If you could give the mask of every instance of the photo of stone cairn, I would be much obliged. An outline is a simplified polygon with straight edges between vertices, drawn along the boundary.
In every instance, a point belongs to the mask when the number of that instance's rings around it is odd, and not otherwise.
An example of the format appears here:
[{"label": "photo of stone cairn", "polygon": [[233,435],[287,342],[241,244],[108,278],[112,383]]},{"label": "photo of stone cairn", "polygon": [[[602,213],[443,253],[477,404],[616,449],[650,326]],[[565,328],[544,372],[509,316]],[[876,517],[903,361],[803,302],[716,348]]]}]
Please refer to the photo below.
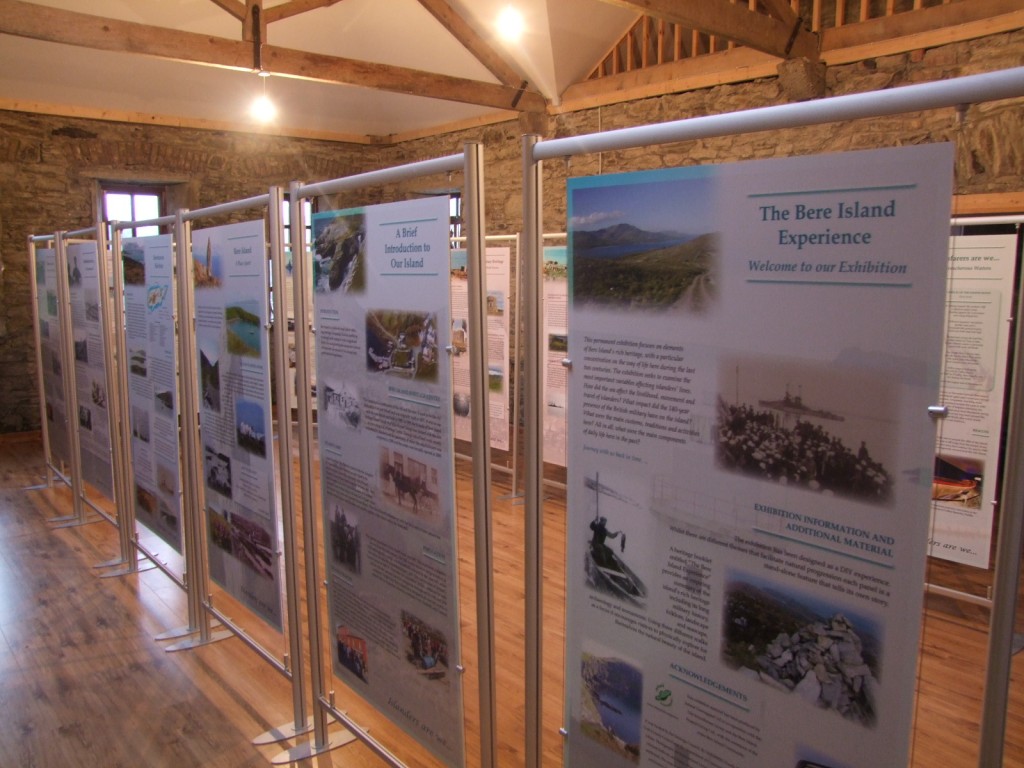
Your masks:
[{"label": "photo of stone cairn", "polygon": [[[795,613],[804,613],[809,609],[747,584],[734,584],[729,589],[724,631],[723,659],[728,665],[780,691],[794,693],[802,700],[817,707],[836,711],[844,717],[870,727],[876,722],[879,685],[877,678],[878,662],[875,639],[867,628],[858,629],[850,619],[837,611],[827,618],[805,617],[795,622]],[[755,591],[759,593],[756,605],[751,599]]]}]

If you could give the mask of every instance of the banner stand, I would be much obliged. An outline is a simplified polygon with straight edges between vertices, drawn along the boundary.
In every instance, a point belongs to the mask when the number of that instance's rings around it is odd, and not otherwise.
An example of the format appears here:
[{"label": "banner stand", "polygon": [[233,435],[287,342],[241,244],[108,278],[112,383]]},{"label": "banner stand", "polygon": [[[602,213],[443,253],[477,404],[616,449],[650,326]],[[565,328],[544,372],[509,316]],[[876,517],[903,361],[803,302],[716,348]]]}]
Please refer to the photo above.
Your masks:
[{"label": "banner stand", "polygon": [[[1024,506],[1024,473],[1015,470],[1024,459],[1024,447],[1020,432],[1012,427],[1021,424],[1024,417],[1024,369],[1019,362],[1024,346],[1024,326],[1020,321],[1024,307],[1024,275],[1018,275],[1017,303],[1013,317],[1017,319],[1013,344],[1015,364],[1007,391],[1009,404],[1006,421],[1008,427],[1004,465],[1007,469],[998,506],[1000,510],[992,598],[983,602],[979,599],[973,601],[991,609],[987,657],[986,680],[982,705],[979,766],[1002,765],[1008,703],[1008,690],[1014,650],[1016,602],[1022,557],[1021,546],[1024,524],[1021,511]],[[1004,224],[1016,224],[1019,239],[1024,216],[954,217],[953,226]],[[953,599],[967,599],[973,596],[947,589]],[[935,592],[941,589],[932,585],[925,585],[929,592]]]},{"label": "banner stand", "polygon": [[[510,378],[512,386],[510,395],[512,405],[510,410],[511,420],[511,443],[509,451],[512,466],[504,465],[491,461],[492,471],[511,475],[512,490],[510,494],[499,497],[500,500],[519,499],[519,472],[518,468],[519,450],[519,437],[520,395],[521,390],[519,365],[521,360],[520,334],[516,333],[514,346],[511,354],[516,363],[516,375]],[[520,262],[520,235],[487,235],[485,239],[486,243],[510,243],[515,245],[515,260]],[[515,304],[516,318],[520,317],[522,305],[521,292],[521,267],[517,267],[515,290],[516,300]],[[464,245],[468,239],[463,236],[451,239],[453,243]],[[464,454],[456,453],[456,458],[469,459],[472,458]]]},{"label": "banner stand", "polygon": [[196,364],[195,321],[190,221],[187,210],[181,210],[176,214],[174,245],[176,261],[179,365],[181,386],[181,419],[183,546],[185,562],[188,623],[186,627],[164,633],[159,639],[175,636],[200,636],[168,646],[165,650],[171,652],[190,649],[228,638],[229,632],[212,633],[209,614],[203,610],[202,600],[210,594],[204,530],[200,522],[204,519],[202,482],[199,472],[201,457],[199,446],[199,403]]},{"label": "banner stand", "polygon": [[[304,198],[299,182],[292,182],[289,187],[291,249],[293,260],[293,299],[295,354],[295,381],[302,384],[295,388],[299,458],[300,511],[302,521],[307,611],[307,629],[310,666],[310,681],[314,703],[312,718],[314,740],[301,743],[274,756],[271,761],[275,765],[288,764],[329,752],[351,742],[359,734],[366,734],[345,719],[341,721],[350,729],[334,736],[329,736],[326,713],[321,703],[325,692],[320,600],[320,581],[317,559],[316,523],[312,461],[312,400],[309,383],[310,361],[310,304],[311,278],[306,261],[305,228],[301,203]],[[277,394],[287,404],[291,402],[291,376],[285,376],[285,391]],[[366,735],[359,738],[376,745],[375,740]],[[283,314],[287,305],[274,303]],[[275,288],[285,286],[275,278]],[[287,423],[290,429],[290,413]]]},{"label": "banner stand", "polygon": [[[120,473],[115,473],[115,486],[126,501],[123,511],[122,524],[119,528],[123,560],[121,568],[104,574],[102,578],[112,578],[160,567],[156,554],[146,551],[138,541],[133,493],[135,478],[131,444],[130,407],[128,397],[127,361],[128,357],[124,308],[124,276],[121,258],[123,229],[143,226],[169,226],[174,224],[174,216],[167,216],[156,220],[126,224],[111,221],[112,240],[111,249],[113,269],[111,275],[114,295],[118,302],[114,315],[113,332],[115,357],[120,364],[116,369],[118,383],[111,391],[116,393],[118,420],[118,427],[115,431],[122,456]],[[165,573],[182,586],[176,576],[164,568]]]},{"label": "banner stand", "polygon": [[251,740],[257,746],[280,742],[313,730],[312,717],[308,716],[302,651],[299,602],[300,586],[298,575],[292,464],[291,396],[289,389],[288,337],[285,254],[282,215],[284,196],[280,186],[270,187],[268,208],[270,253],[272,273],[272,295],[274,312],[270,318],[274,356],[273,365],[277,395],[278,449],[282,511],[287,629],[290,659],[294,717],[292,722],[269,730]]},{"label": "banner stand", "polygon": [[[540,259],[541,204],[541,164],[545,159],[566,158],[576,155],[811,125],[973,104],[1024,95],[1024,68],[1017,68],[877,91],[767,107],[545,141],[532,134],[523,138],[523,166],[525,257],[535,264]],[[998,568],[1007,581],[998,585],[1011,599],[993,600],[989,673],[981,729],[980,767],[1001,763],[1005,725],[1008,666],[999,667],[1003,678],[996,684],[991,674],[1002,660],[1007,630],[1012,634],[1014,600],[1020,561],[1021,522],[1019,510],[1024,494],[1024,473],[1020,469],[1022,441],[1019,427],[1024,393],[1024,364],[1019,355],[1013,360],[1011,418],[1007,420],[1007,457],[1004,496],[1016,506],[1006,505],[1008,518],[1004,525],[1013,525],[1013,531],[1000,531]],[[531,552],[539,542],[530,536],[530,519],[540,522],[542,511],[541,483],[528,481],[526,556],[537,572],[527,574],[527,624],[539,627],[542,607],[529,588],[531,579],[541,579],[539,552]],[[527,676],[527,712],[534,716],[526,718],[527,768],[539,766],[539,749],[528,749],[541,738],[540,691]],[[525,397],[539,415],[535,421],[526,420],[527,448],[540,441],[534,432],[544,433],[537,381],[527,377]],[[528,365],[539,371],[543,347],[536,343],[528,351]],[[542,467],[527,466],[527,478],[542,474]],[[1017,327],[1017,343],[1022,343],[1022,328]],[[534,639],[527,635],[527,648]],[[559,729],[564,739],[568,731]]]},{"label": "banner stand", "polygon": [[[283,275],[284,265],[280,216],[281,199],[279,191],[272,190],[276,197],[268,194],[192,211],[179,211],[175,218],[175,255],[177,263],[177,313],[182,435],[182,477],[184,544],[187,577],[184,582],[188,599],[188,626],[164,633],[158,639],[185,636],[190,638],[165,648],[169,652],[188,650],[232,637],[239,639],[292,684],[295,704],[295,722],[269,730],[254,740],[255,744],[268,744],[306,732],[309,728],[305,708],[304,674],[299,642],[301,632],[298,605],[299,586],[294,576],[297,559],[291,496],[290,421],[286,418],[279,428],[279,450],[281,486],[275,488],[275,494],[284,491],[284,497],[275,500],[282,505],[284,534],[283,549],[287,606],[286,628],[291,648],[282,662],[214,606],[210,589],[209,560],[206,533],[205,495],[200,469],[202,460],[199,436],[199,377],[197,369],[196,314],[191,228],[192,220],[270,205],[272,267]],[[278,377],[285,377],[287,344],[276,343],[275,361]],[[274,276],[275,299],[283,293],[284,280]],[[286,321],[267,326],[277,334],[287,331]],[[279,395],[278,408],[287,407],[288,399]],[[224,630],[214,631],[218,624]]]},{"label": "banner stand", "polygon": [[[468,207],[468,267],[470,283],[470,336],[475,342],[471,387],[474,457],[474,501],[475,519],[481,759],[481,768],[490,768],[496,764],[495,733],[494,643],[489,442],[487,398],[486,334],[482,333],[486,292],[482,149],[479,144],[467,143],[463,153],[333,180],[304,185],[294,181],[289,187],[291,247],[293,260],[296,360],[296,380],[304,384],[296,390],[299,444],[301,509],[305,552],[317,552],[315,485],[313,470],[312,397],[308,386],[311,357],[310,334],[316,331],[311,326],[312,274],[307,262],[301,201],[314,195],[326,195],[462,169]],[[327,714],[350,731],[343,735],[348,741],[356,737],[390,766],[400,768],[405,764],[334,704],[334,692],[326,692],[319,590],[321,583],[316,557],[306,556],[307,605],[312,692],[317,706],[314,711],[314,740],[277,755],[272,762],[279,764],[294,762],[329,751],[340,745],[327,733]]]},{"label": "banner stand", "polygon": [[55,467],[54,460],[51,452],[48,420],[46,412],[46,398],[44,382],[44,369],[39,307],[39,294],[36,273],[37,267],[37,244],[55,246],[55,234],[28,237],[29,263],[33,277],[29,280],[32,300],[36,354],[37,395],[39,400],[40,418],[45,464],[45,487],[52,488],[55,478],[60,478],[62,482],[70,483],[60,470]]},{"label": "banner stand", "polygon": [[115,517],[111,516],[88,499],[83,490],[83,502],[99,515],[119,529],[119,557],[106,562],[95,564],[93,568],[103,568],[121,565],[128,561],[134,554],[124,536],[125,509],[130,506],[130,496],[118,487],[118,479],[125,474],[123,443],[120,437],[122,414],[118,397],[112,394],[120,391],[116,357],[112,338],[113,324],[111,315],[110,276],[108,272],[108,245],[103,226],[98,224],[91,227],[66,233],[65,238],[67,244],[73,240],[94,238],[97,252],[96,268],[99,287],[99,315],[103,344],[104,384],[107,390],[108,440],[108,462],[112,472],[112,493],[115,506]]},{"label": "banner stand", "polygon": [[66,242],[66,233],[59,230],[56,234],[56,268],[58,313],[61,332],[61,348],[60,352],[65,404],[65,418],[68,436],[70,470],[73,510],[71,515],[52,518],[49,522],[54,523],[56,528],[76,527],[93,521],[87,520],[83,503],[82,474],[80,450],[80,437],[77,418],[78,402],[74,371],[74,348]]}]

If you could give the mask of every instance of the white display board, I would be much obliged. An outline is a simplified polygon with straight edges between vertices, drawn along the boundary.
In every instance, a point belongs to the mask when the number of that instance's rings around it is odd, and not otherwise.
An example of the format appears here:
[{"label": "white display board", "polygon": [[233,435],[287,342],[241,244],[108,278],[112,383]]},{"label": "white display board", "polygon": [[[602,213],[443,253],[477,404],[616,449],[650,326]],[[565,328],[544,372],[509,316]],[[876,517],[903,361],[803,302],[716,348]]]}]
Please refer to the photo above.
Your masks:
[{"label": "white display board", "polygon": [[989,568],[993,529],[993,511],[998,478],[1001,431],[1009,341],[1017,244],[1017,236],[1012,235],[956,236],[950,241],[949,260],[950,279],[946,321],[942,403],[950,410],[940,427],[933,484],[932,528],[929,543],[929,555],[980,568]]},{"label": "white display board", "polygon": [[108,289],[100,283],[98,259],[100,255],[95,240],[68,244],[67,251],[72,327],[74,340],[75,378],[78,412],[77,418],[83,479],[113,501],[113,483],[105,354],[107,331],[102,325],[100,307],[100,291]]},{"label": "white display board", "polygon": [[[510,268],[511,248],[491,246],[486,248],[486,293],[488,369],[488,406],[491,447],[500,450],[510,450],[510,402],[511,398],[510,357]],[[469,310],[467,250],[452,250],[451,255],[451,289],[453,408],[455,437],[460,440],[472,441],[472,427],[470,415]]]},{"label": "white display board", "polygon": [[907,765],[936,430],[927,410],[938,399],[953,152],[947,144],[569,180],[570,351],[566,681],[568,766],[672,766],[881,768]]},{"label": "white display board", "polygon": [[121,263],[124,277],[125,347],[127,351],[129,419],[132,432],[131,440],[135,518],[181,554],[182,550],[182,527],[180,481],[179,394],[178,388],[173,277],[174,271],[174,253],[171,235],[156,235],[147,237],[125,238],[121,245]]},{"label": "white display board", "polygon": [[457,551],[452,449],[451,368],[445,349],[451,326],[449,295],[448,199],[432,198],[313,215],[313,272],[317,360],[318,426],[332,655],[336,674],[449,766],[464,761],[462,692],[458,670],[460,629],[457,593]]},{"label": "white display board", "polygon": [[552,246],[543,248],[543,277],[544,337],[546,341],[543,380],[544,431],[543,436],[543,457],[545,462],[565,467],[566,463],[566,442],[567,382],[568,371],[563,362],[568,356],[568,285],[565,246]]},{"label": "white display board", "polygon": [[58,306],[58,294],[56,253],[54,249],[40,248],[36,250],[35,277],[37,289],[44,404],[50,455],[54,463],[68,465],[70,461],[68,426],[66,419],[66,400],[64,388],[64,370],[62,360],[62,337]]},{"label": "white display board", "polygon": [[268,267],[263,220],[258,220],[193,231],[192,236],[196,341],[202,447],[210,578],[275,628],[282,629],[281,571],[279,536],[281,525],[275,478],[269,361],[269,320]]}]

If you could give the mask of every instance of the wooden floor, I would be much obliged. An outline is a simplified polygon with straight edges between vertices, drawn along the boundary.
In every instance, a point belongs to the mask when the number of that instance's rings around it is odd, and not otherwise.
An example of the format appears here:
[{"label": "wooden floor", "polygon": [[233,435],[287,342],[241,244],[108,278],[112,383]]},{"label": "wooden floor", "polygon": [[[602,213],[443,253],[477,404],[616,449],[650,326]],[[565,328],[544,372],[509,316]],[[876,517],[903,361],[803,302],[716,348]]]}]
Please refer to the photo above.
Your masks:
[{"label": "wooden floor", "polygon": [[[58,529],[48,519],[71,511],[70,495],[65,488],[36,488],[44,478],[38,435],[0,436],[0,766],[40,767],[193,766],[263,766],[285,746],[254,747],[250,740],[268,729],[290,723],[294,713],[289,682],[237,638],[178,653],[167,653],[155,635],[186,623],[186,603],[181,589],[160,569],[104,580],[97,565],[117,556],[117,530],[106,521]],[[941,598],[929,598],[923,626],[912,768],[977,767],[977,743],[987,638],[985,609]],[[523,765],[523,587],[521,575],[522,508],[513,502],[506,477],[496,472],[494,536],[499,767]],[[562,764],[558,730],[562,716],[561,642],[564,635],[564,501],[556,496],[545,507],[544,707],[544,766]],[[472,525],[467,492],[460,495],[460,573],[465,679],[467,751],[470,765],[479,765],[475,662],[476,651]],[[436,765],[423,751],[334,680],[335,703],[409,765]],[[1004,766],[1024,766],[1024,668],[1021,656],[1015,657]],[[214,603],[264,647],[286,652],[288,640],[243,615],[224,595],[214,594]],[[385,763],[358,741],[303,765],[375,768]],[[978,590],[986,572],[936,566],[928,579]],[[172,573],[183,567],[173,552],[160,555]],[[460,491],[469,483],[466,466],[459,466]]]}]

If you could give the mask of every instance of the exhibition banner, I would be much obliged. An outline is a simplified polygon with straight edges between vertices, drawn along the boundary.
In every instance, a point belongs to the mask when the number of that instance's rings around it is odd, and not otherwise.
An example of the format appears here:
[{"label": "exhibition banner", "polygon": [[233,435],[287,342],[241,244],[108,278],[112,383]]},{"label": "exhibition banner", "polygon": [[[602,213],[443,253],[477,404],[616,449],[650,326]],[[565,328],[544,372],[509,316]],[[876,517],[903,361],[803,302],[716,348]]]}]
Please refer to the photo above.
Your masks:
[{"label": "exhibition banner", "polygon": [[[511,381],[509,377],[510,307],[506,306],[510,298],[510,265],[511,249],[507,247],[487,247],[486,252],[486,306],[488,369],[488,410],[491,448],[508,451],[510,447],[510,419]],[[471,442],[470,394],[469,331],[468,326],[469,306],[467,250],[453,250],[451,254],[451,287],[453,407],[455,438]]]},{"label": "exhibition banner", "polygon": [[269,283],[263,220],[258,220],[193,231],[192,240],[196,341],[206,516],[208,524],[209,577],[241,603],[277,629],[282,629],[281,579],[279,533],[281,527],[275,482],[269,360]]},{"label": "exhibition banner", "polygon": [[546,343],[543,378],[544,429],[543,434],[543,458],[545,462],[564,467],[566,463],[566,416],[568,372],[563,362],[568,356],[568,284],[566,262],[567,250],[565,246],[552,246],[543,248],[543,282],[544,336]]},{"label": "exhibition banner", "polygon": [[123,269],[125,342],[128,360],[128,398],[130,415],[135,518],[181,554],[182,550],[180,475],[179,411],[173,275],[174,271],[174,250],[170,234],[122,239],[121,264]]},{"label": "exhibition banner", "polygon": [[109,289],[100,283],[98,259],[100,255],[96,241],[68,243],[67,253],[74,355],[81,467],[83,479],[105,495],[109,499],[113,500],[113,480],[106,379],[105,350],[108,330],[102,326],[100,308],[100,291]]},{"label": "exhibition banner", "polygon": [[569,181],[570,374],[567,551],[567,755],[569,766],[673,766],[880,768],[907,765],[923,590],[935,429],[927,408],[938,400],[952,168],[951,145],[927,146],[575,179]]},{"label": "exhibition banner", "polygon": [[946,318],[945,349],[941,401],[949,413],[942,421],[937,445],[932,494],[932,527],[929,539],[929,555],[980,568],[989,568],[995,497],[998,481],[1001,429],[1010,329],[1017,245],[1017,236],[1012,235],[953,236],[949,252],[949,289]]},{"label": "exhibition banner", "polygon": [[70,464],[70,446],[66,416],[66,400],[64,388],[62,357],[62,337],[58,306],[57,260],[55,250],[39,248],[36,252],[35,275],[37,287],[38,311],[42,365],[43,369],[42,382],[50,452],[52,461],[58,465],[62,463],[66,466]]},{"label": "exhibition banner", "polygon": [[317,354],[318,429],[330,623],[335,674],[448,765],[464,763],[457,587],[457,551],[452,450],[451,367],[444,352],[451,323],[449,304],[450,269],[447,197],[435,198],[314,214],[312,265]]}]

